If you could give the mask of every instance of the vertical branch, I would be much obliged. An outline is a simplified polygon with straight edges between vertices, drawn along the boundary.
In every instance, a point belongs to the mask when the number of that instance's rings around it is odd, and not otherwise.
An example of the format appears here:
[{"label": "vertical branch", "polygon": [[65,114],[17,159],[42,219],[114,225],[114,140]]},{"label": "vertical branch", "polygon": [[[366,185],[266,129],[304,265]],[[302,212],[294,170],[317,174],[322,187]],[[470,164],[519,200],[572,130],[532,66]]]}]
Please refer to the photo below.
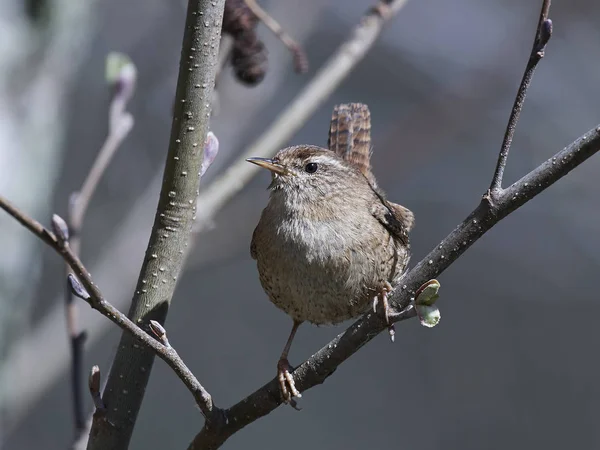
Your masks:
[{"label": "vertical branch", "polygon": [[[190,0],[188,4],[179,71],[173,121],[162,187],[154,224],[129,313],[129,319],[146,330],[151,319],[160,324],[164,322],[182,265],[196,210],[196,199],[198,191],[206,136],[208,131],[211,98],[218,64],[218,53],[224,5],[224,0]],[[106,416],[94,419],[87,449],[127,449],[144,394],[155,355],[146,348],[142,348],[131,335],[124,333],[121,338],[103,396],[103,402],[107,409]]]},{"label": "vertical branch", "polygon": [[537,65],[544,55],[545,47],[551,37],[552,31],[552,23],[548,18],[549,11],[551,0],[544,0],[541,10],[532,50],[513,105],[503,140],[497,164],[490,187],[491,192],[502,190],[502,180],[509,152],[521,111],[523,107],[527,92]]},{"label": "vertical branch", "polygon": [[[107,80],[114,90],[111,101],[108,117],[108,134],[102,146],[98,152],[96,158],[79,191],[72,194],[69,204],[68,224],[69,244],[75,255],[79,256],[81,247],[81,232],[88,207],[99,183],[112,158],[133,127],[134,121],[133,116],[126,111],[126,107],[135,90],[137,75],[136,67],[127,56],[116,53],[110,53],[107,59]],[[84,346],[87,332],[81,330],[77,322],[77,305],[68,283],[65,283],[65,300],[67,333],[71,343],[71,382],[75,431],[75,442],[80,441],[83,435],[87,435],[89,421],[85,417],[83,401],[83,373],[82,369]],[[74,272],[66,265],[67,275]]]}]

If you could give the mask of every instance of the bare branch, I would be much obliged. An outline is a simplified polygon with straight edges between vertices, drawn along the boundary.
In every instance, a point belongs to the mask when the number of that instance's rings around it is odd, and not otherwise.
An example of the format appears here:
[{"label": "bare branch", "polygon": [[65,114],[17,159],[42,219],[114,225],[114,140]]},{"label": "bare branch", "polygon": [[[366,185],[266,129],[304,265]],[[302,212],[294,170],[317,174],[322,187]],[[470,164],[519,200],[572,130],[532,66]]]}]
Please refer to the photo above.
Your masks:
[{"label": "bare branch", "polygon": [[78,257],[69,246],[62,246],[52,232],[43,227],[40,223],[29,217],[0,195],[0,209],[4,210],[56,251],[59,253],[75,274],[69,277],[69,284],[76,295],[84,300],[94,309],[98,311],[133,337],[136,341],[140,342],[150,349],[170,366],[192,394],[200,409],[207,419],[208,424],[220,417],[220,411],[213,406],[211,395],[204,388],[174,350],[158,341],[139,327],[105,299],[99,289],[92,280],[91,276]]},{"label": "bare branch", "polygon": [[[437,277],[483,235],[503,218],[536,196],[600,150],[600,125],[581,137],[508,188],[501,192],[492,205],[484,198],[476,209],[451,233],[406,275],[401,286],[396,288],[389,300],[395,313],[390,318],[394,323],[416,316],[415,308],[410,308],[416,290],[426,282]],[[381,332],[387,329],[387,324],[380,315],[368,312],[296,369],[293,374],[297,390],[303,392],[324,382],[340,365]],[[222,428],[203,428],[190,445],[189,449],[202,450],[219,448],[228,438],[247,425],[268,414],[281,404],[278,382],[275,378],[223,413],[227,420]]]},{"label": "bare branch", "polygon": [[255,0],[244,0],[247,6],[258,19],[264,23],[266,27],[270,29],[293,54],[295,71],[299,73],[306,73],[308,70],[308,59],[306,54],[300,45],[290,36],[286,33],[282,26],[263,9],[260,6]]},{"label": "bare branch", "polygon": [[[79,191],[72,194],[69,202],[68,223],[62,222],[68,239],[69,230],[72,235],[69,243],[74,254],[79,255],[81,247],[81,231],[86,212],[100,180],[114,155],[123,141],[132,129],[134,122],[132,115],[126,111],[127,104],[133,95],[136,87],[137,73],[135,66],[127,56],[117,53],[112,53],[107,56],[106,69],[106,77],[113,91],[108,117],[108,135],[97,156]],[[83,397],[83,378],[82,364],[85,338],[86,334],[80,330],[77,321],[77,304],[70,293],[73,288],[72,280],[70,279],[65,294],[66,322],[68,336],[71,342],[71,375],[73,406],[75,426],[75,442],[80,441],[83,434],[87,434],[88,428],[84,412]],[[57,236],[64,233],[59,233],[54,220],[55,215],[52,222],[54,231]],[[66,267],[67,275],[71,275],[68,264]]]},{"label": "bare branch", "polygon": [[135,90],[137,75],[136,67],[125,55],[112,53],[107,57],[107,72],[115,72],[106,74],[111,83],[114,91],[109,110],[109,131],[105,141],[97,154],[96,158],[79,191],[74,193],[70,203],[69,214],[69,226],[73,234],[79,236],[84,218],[88,207],[100,180],[116,152],[133,127],[134,120],[131,114],[126,111],[126,107]]},{"label": "bare branch", "polygon": [[511,112],[501,147],[498,160],[490,187],[490,191],[492,194],[496,191],[502,189],[502,180],[510,149],[520,114],[522,110],[528,89],[537,65],[544,56],[545,47],[551,37],[552,31],[552,23],[548,18],[549,11],[551,0],[544,0],[543,3],[530,56],[515,99]]}]

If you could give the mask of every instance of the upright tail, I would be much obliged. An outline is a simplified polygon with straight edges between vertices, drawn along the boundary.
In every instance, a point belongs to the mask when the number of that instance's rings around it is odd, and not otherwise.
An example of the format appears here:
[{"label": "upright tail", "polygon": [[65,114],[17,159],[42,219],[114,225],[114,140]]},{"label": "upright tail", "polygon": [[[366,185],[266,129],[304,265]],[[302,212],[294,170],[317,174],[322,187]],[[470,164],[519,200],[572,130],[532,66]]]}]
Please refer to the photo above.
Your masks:
[{"label": "upright tail", "polygon": [[333,151],[345,160],[357,167],[375,188],[375,179],[371,171],[370,161],[371,151],[371,139],[370,135],[371,127],[370,111],[367,105],[358,103],[352,103],[337,105],[334,109],[330,125],[328,144],[329,149]]}]

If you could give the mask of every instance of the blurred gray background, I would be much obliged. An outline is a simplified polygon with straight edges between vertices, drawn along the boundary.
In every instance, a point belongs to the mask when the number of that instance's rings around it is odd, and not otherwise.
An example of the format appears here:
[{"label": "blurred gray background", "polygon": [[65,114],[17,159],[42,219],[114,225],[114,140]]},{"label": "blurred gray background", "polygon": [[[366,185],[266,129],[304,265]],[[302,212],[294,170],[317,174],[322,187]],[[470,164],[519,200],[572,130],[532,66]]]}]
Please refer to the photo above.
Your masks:
[{"label": "blurred gray background", "polygon": [[[596,356],[600,332],[595,321],[600,309],[594,282],[600,262],[598,160],[597,156],[495,227],[440,277],[442,322],[430,331],[413,320],[399,324],[395,346],[383,334],[343,365],[324,384],[303,394],[301,412],[283,407],[233,436],[223,448],[304,448],[513,449],[600,448],[599,363]],[[166,153],[185,8],[183,0],[28,1],[0,0],[0,192],[45,224],[53,212],[65,215],[68,195],[80,186],[106,133],[109,93],[103,75],[105,55],[114,49],[128,53],[137,65],[140,81],[130,107],[137,124],[109,168],[90,207],[83,235],[83,259],[108,298],[126,311],[136,281],[157,200],[157,185]],[[409,0],[367,57],[290,142],[325,145],[332,106],[342,102],[365,102],[373,112],[374,172],[391,199],[414,210],[418,223],[412,235],[414,265],[473,209],[488,186],[515,93],[531,47],[541,1],[493,0]],[[292,321],[267,301],[248,251],[251,233],[267,200],[268,175],[262,173],[216,216],[212,229],[201,234],[175,296],[167,323],[170,341],[222,407],[235,403],[275,375],[275,366]],[[72,418],[62,300],[63,263],[3,213],[0,217],[0,398],[2,409],[0,441],[6,449],[67,448],[72,438]],[[511,183],[600,121],[599,3],[592,0],[554,0],[551,12],[555,32],[536,74],[509,159],[506,181]],[[336,48],[371,5],[370,1],[281,0],[260,2],[306,47],[312,68],[307,76],[293,73],[290,55],[268,31],[259,27],[270,54],[268,76],[257,88],[239,86],[227,70],[220,82],[220,112],[211,125],[221,142],[219,158],[202,181],[205,187],[262,132]],[[161,360],[156,362],[130,448],[185,448],[201,426],[201,416],[187,390]],[[84,367],[98,364],[106,375],[121,331],[82,304],[81,325],[90,331]],[[289,358],[298,365],[344,328],[302,326]],[[26,14],[24,5],[40,14]]]}]

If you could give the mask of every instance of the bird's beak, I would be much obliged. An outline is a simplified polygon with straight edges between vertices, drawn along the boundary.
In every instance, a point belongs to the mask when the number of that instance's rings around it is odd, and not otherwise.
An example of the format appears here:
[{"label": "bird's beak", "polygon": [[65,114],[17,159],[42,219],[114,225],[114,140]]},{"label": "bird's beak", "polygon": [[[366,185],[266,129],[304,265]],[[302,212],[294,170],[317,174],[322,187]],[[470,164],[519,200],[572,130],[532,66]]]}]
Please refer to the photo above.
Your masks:
[{"label": "bird's beak", "polygon": [[252,157],[245,160],[249,162],[257,165],[270,171],[275,174],[282,175],[287,173],[285,167],[271,159],[258,157]]}]

